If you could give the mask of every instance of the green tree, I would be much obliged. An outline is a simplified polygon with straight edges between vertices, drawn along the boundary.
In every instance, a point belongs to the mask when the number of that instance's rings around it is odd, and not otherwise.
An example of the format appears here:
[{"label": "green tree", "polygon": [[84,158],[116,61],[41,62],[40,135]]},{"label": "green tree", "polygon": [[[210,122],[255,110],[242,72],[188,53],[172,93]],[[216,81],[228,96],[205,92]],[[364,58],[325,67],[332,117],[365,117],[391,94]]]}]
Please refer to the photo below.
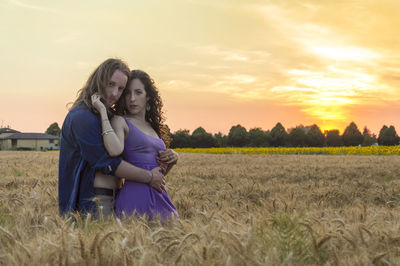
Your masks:
[{"label": "green tree", "polygon": [[226,135],[222,135],[222,133],[220,132],[216,134],[214,134],[214,138],[216,141],[218,147],[227,147],[228,145],[228,137]]},{"label": "green tree", "polygon": [[330,131],[326,131],[326,142],[327,146],[332,147],[334,147],[343,146],[343,142],[342,138],[339,133],[339,130],[328,130]]},{"label": "green tree", "polygon": [[191,147],[191,139],[189,134],[189,130],[179,130],[172,134],[170,135],[171,139],[171,142],[170,147],[173,148],[184,148]]},{"label": "green tree", "polygon": [[247,145],[248,145],[248,134],[246,129],[240,125],[235,125],[237,126],[232,126],[229,132],[228,137],[228,145],[236,147],[243,147]]},{"label": "green tree", "polygon": [[378,136],[378,144],[381,145],[386,145],[383,143],[386,143],[385,134],[388,128],[385,124],[381,129]]},{"label": "green tree", "polygon": [[203,148],[216,147],[217,145],[216,141],[215,140],[212,135],[213,134],[207,133],[202,127],[198,127],[200,128],[195,129],[192,134],[191,137],[191,146],[195,148]]},{"label": "green tree", "polygon": [[51,135],[56,136],[60,136],[61,132],[61,131],[60,127],[59,127],[57,122],[55,122],[51,124],[47,129],[45,133]]},{"label": "green tree", "polygon": [[378,144],[380,145],[389,146],[398,145],[399,143],[399,136],[398,136],[394,127],[395,126],[391,126],[388,128],[385,124],[380,131],[378,138]]},{"label": "green tree", "polygon": [[363,139],[362,146],[369,146],[373,145],[376,141],[376,137],[375,136],[371,134],[370,130],[365,126],[363,132]]},{"label": "green tree", "polygon": [[260,128],[254,128],[250,130],[249,130],[248,134],[249,140],[249,145],[252,147],[267,147],[269,146],[269,142],[268,137],[266,132],[265,132]]},{"label": "green tree", "polygon": [[348,127],[347,126],[342,136],[343,142],[345,146],[356,146],[360,145],[363,141],[363,137],[357,126],[354,122],[351,122]]},{"label": "green tree", "polygon": [[313,147],[320,147],[324,146],[326,141],[324,136],[319,127],[315,124],[311,126],[307,133],[307,142],[308,146]]},{"label": "green tree", "polygon": [[276,147],[285,146],[287,139],[288,135],[285,129],[279,121],[271,131],[270,133],[271,139],[270,143],[272,144],[270,145]]},{"label": "green tree", "polygon": [[264,132],[265,134],[266,142],[268,143],[268,147],[271,146],[272,139],[271,135],[271,131],[269,130],[268,130]]},{"label": "green tree", "polygon": [[393,145],[399,145],[399,141],[400,141],[399,137],[394,127],[394,126],[391,125],[387,131],[388,137],[391,141],[392,141]]},{"label": "green tree", "polygon": [[288,135],[288,137],[287,139],[289,144],[294,147],[302,147],[306,146],[307,138],[307,136],[305,132],[304,127],[297,127],[293,129],[292,129]]}]

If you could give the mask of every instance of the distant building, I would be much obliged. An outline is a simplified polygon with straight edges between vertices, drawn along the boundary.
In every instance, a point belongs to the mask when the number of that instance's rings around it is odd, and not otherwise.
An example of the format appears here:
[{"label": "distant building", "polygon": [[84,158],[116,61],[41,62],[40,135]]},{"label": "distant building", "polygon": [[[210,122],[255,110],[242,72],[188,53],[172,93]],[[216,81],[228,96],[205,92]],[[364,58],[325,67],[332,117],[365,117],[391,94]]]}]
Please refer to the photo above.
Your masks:
[{"label": "distant building", "polygon": [[43,133],[23,133],[7,128],[2,128],[0,131],[0,150],[12,150],[17,149],[25,150],[23,149],[30,150],[38,150],[59,149],[59,137]]},{"label": "distant building", "polygon": [[17,133],[21,133],[18,131],[14,130],[10,128],[0,128],[0,150],[2,150],[6,149],[6,142],[8,141],[3,141],[3,138],[14,134]]},{"label": "distant building", "polygon": [[10,128],[0,128],[0,138],[16,133],[21,133],[18,131],[14,130]]}]

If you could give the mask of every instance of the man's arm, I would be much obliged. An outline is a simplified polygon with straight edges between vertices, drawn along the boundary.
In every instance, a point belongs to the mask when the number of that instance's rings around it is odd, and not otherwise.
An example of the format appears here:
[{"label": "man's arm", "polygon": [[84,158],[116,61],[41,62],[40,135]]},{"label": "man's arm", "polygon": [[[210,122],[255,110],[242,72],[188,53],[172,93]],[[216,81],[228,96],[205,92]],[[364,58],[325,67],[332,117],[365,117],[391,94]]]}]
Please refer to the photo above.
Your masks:
[{"label": "man's arm", "polygon": [[125,178],[132,181],[143,183],[147,183],[151,186],[161,192],[165,189],[165,183],[163,174],[160,172],[160,168],[158,167],[150,171],[137,167],[123,160],[116,169],[115,174],[118,177]]}]

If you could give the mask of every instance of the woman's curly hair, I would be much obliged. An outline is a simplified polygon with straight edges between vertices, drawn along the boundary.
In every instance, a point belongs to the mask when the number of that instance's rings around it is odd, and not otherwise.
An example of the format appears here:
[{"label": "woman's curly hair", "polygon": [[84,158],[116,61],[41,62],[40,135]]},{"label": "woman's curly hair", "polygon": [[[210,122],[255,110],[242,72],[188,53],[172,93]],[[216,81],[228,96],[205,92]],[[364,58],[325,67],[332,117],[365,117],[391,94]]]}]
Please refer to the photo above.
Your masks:
[{"label": "woman's curly hair", "polygon": [[150,124],[157,134],[164,142],[167,148],[171,141],[169,134],[169,130],[168,126],[164,124],[165,119],[162,110],[163,104],[161,99],[157,88],[152,78],[145,72],[141,70],[134,70],[130,72],[129,79],[126,88],[120,98],[116,104],[116,114],[119,115],[124,116],[128,114],[127,108],[125,102],[126,95],[129,93],[129,87],[131,83],[134,79],[139,79],[143,83],[148,99],[147,103],[149,107],[145,114],[145,118]]}]

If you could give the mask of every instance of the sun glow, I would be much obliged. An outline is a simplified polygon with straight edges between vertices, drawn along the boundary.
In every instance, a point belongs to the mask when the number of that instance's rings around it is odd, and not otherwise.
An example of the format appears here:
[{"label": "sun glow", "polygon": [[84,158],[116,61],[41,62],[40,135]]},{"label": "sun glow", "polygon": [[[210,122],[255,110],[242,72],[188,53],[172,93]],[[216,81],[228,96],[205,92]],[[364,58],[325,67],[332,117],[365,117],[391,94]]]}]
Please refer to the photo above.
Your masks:
[{"label": "sun glow", "polygon": [[329,124],[323,124],[320,128],[321,131],[324,135],[326,131],[335,130],[339,130],[339,134],[340,134],[344,133],[340,130],[341,126],[337,124],[331,124],[327,123]]},{"label": "sun glow", "polygon": [[298,69],[293,69],[287,72],[291,75],[291,85],[274,87],[271,91],[279,94],[283,97],[292,105],[296,105],[301,106],[301,111],[315,119],[325,129],[329,129],[340,124],[348,119],[349,112],[348,107],[363,103],[362,94],[379,88],[377,79],[375,76],[351,69],[344,69],[334,65],[330,65],[318,72],[314,71]]},{"label": "sun glow", "polygon": [[355,47],[330,47],[314,46],[310,46],[309,49],[310,52],[332,59],[337,60],[341,60],[360,61],[378,59],[380,58],[380,55],[376,53],[363,48]]}]

